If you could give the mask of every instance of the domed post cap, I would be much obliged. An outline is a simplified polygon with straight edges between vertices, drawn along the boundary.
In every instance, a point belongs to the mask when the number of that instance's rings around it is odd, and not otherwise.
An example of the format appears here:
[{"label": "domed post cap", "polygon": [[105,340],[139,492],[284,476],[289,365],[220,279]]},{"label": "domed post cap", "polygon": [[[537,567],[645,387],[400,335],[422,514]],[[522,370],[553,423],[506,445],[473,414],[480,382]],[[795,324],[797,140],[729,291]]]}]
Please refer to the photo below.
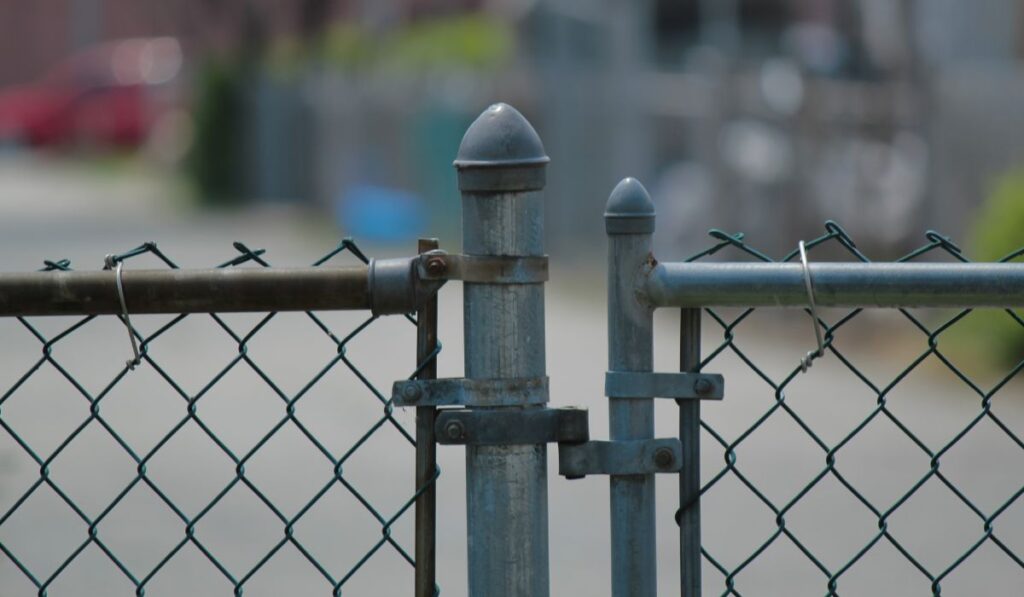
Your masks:
[{"label": "domed post cap", "polygon": [[605,211],[606,233],[611,234],[652,234],[655,229],[655,206],[649,194],[643,185],[636,178],[628,177],[618,183],[610,195]]},{"label": "domed post cap", "polygon": [[458,172],[460,190],[476,192],[510,192],[540,190],[544,187],[546,166],[549,161],[540,138],[530,123],[515,108],[503,103],[496,103],[483,112],[468,128],[462,140],[454,164]]}]

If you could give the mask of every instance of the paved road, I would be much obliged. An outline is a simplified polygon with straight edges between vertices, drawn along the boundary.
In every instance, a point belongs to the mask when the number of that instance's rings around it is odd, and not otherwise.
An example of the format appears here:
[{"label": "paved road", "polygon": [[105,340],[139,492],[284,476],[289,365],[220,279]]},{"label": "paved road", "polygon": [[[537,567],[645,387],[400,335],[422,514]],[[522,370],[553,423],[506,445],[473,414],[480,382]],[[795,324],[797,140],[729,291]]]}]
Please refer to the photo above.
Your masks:
[{"label": "paved road", "polygon": [[[100,266],[104,254],[154,239],[184,266],[207,266],[233,255],[232,240],[264,248],[275,265],[308,264],[334,243],[329,230],[301,212],[277,209],[211,214],[183,208],[166,187],[145,176],[105,176],[78,168],[20,159],[0,162],[0,271],[34,269],[45,259],[68,257],[81,270]],[[555,257],[547,304],[549,369],[555,403],[588,406],[595,437],[608,428],[601,383],[605,362],[603,286],[599,264],[563,264]],[[608,595],[607,480],[596,478],[568,482],[552,475],[550,489],[552,584],[554,595]],[[825,452],[781,410],[736,447],[737,469],[779,506],[791,499],[825,466]],[[983,524],[934,478],[887,520],[892,534],[931,571],[940,571],[983,535]],[[890,421],[880,416],[836,454],[836,470],[884,510],[928,471],[929,459]],[[833,571],[843,566],[877,531],[878,518],[829,475],[785,515],[786,527]],[[988,514],[1021,487],[1024,452],[987,419],[942,458],[940,470]],[[931,358],[888,395],[892,411],[928,446],[942,446],[977,414],[979,400]],[[250,365],[241,362],[199,400],[198,414],[230,449],[243,454],[284,416],[284,404]],[[229,458],[190,422],[147,463],[147,476],[190,517],[202,509],[235,475]],[[384,409],[345,363],[337,363],[297,402],[296,417],[334,453],[341,454],[379,420]],[[135,478],[135,465],[105,430],[93,422],[50,464],[50,477],[93,517]],[[834,357],[826,357],[787,388],[787,402],[831,447],[873,409],[877,397]],[[2,405],[3,420],[45,456],[88,416],[88,403],[54,366],[46,364]],[[140,454],[152,448],[186,412],[185,401],[148,363],[123,377],[102,400],[101,416]],[[283,526],[251,491],[239,485],[197,524],[196,535],[239,578],[282,537]],[[381,538],[380,526],[348,491],[336,485],[295,525],[294,534],[338,578]],[[330,464],[290,423],[246,464],[246,475],[287,516],[293,516],[332,476]],[[183,525],[148,487],[136,486],[98,527],[100,536],[134,574],[143,575],[184,536]],[[337,356],[334,344],[303,315],[279,315],[247,344],[247,355],[290,398]],[[0,540],[37,574],[45,578],[86,536],[86,526],[45,486],[0,527]],[[730,473],[703,499],[705,547],[725,564],[735,567],[776,531],[775,516]],[[239,355],[237,344],[207,316],[190,316],[152,344],[149,354],[192,397]],[[385,513],[395,512],[411,492],[412,449],[387,423],[344,464],[345,478]],[[119,374],[130,349],[121,324],[109,317],[94,320],[54,346],[53,358],[95,396]],[[465,595],[464,461],[460,449],[440,448],[443,478],[439,488],[439,576],[446,595]],[[736,587],[743,595],[819,595],[825,592],[824,576],[783,535],[735,578]],[[882,315],[837,341],[876,384],[888,382],[926,343],[897,318]],[[351,343],[346,356],[381,391],[410,372],[414,358],[412,326],[396,317],[374,323]],[[708,367],[727,376],[727,400],[703,407],[707,421],[730,442],[773,405],[773,391],[729,351]],[[843,595],[928,595],[930,582],[884,540],[838,580]],[[789,371],[812,339],[804,319],[783,326],[773,312],[738,328],[737,346],[776,380]],[[1024,571],[989,542],[941,583],[945,595],[1009,595],[1024,587]],[[196,548],[186,545],[146,587],[146,595],[229,594],[229,584]],[[327,585],[296,549],[287,546],[245,584],[245,595],[327,594]],[[50,595],[130,595],[130,584],[102,551],[91,545],[66,569],[48,591]],[[409,595],[412,571],[387,545],[345,584],[347,595]],[[41,357],[41,343],[15,320],[0,320],[0,391],[5,391]],[[659,479],[659,590],[666,595],[677,593],[674,479]],[[38,477],[38,468],[8,434],[0,432],[0,510],[7,510]],[[461,375],[461,307],[458,287],[443,289],[441,376]],[[1024,503],[1017,501],[995,521],[995,534],[1019,554],[1024,553]],[[675,313],[658,317],[657,368],[671,371],[677,358]],[[995,396],[995,410],[1012,430],[1024,430],[1020,383],[1012,383]],[[35,594],[20,572],[0,555],[0,595]],[[723,467],[723,451],[705,434],[702,467],[707,479]],[[663,403],[658,409],[658,435],[674,436],[675,406]],[[341,334],[363,321],[356,314],[326,314],[324,319]],[[722,575],[705,564],[706,594],[718,594],[725,588]],[[392,536],[411,547],[411,515],[397,521]],[[33,319],[44,335],[55,334],[73,319]],[[253,327],[258,316],[237,314],[224,320],[241,333]],[[136,327],[149,334],[170,318],[135,317]],[[704,346],[715,346],[722,332],[706,324]],[[398,412],[395,420],[411,430],[412,413]]]}]

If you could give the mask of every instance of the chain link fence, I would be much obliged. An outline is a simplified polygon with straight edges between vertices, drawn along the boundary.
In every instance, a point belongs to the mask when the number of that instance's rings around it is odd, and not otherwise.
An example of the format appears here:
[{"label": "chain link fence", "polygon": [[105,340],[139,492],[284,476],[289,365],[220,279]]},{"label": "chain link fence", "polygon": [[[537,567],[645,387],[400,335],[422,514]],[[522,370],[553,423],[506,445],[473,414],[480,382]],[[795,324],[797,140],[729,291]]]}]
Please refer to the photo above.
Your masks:
[{"label": "chain link fence", "polygon": [[[952,587],[946,594],[1006,594],[1018,591],[1024,578],[1024,491],[1020,473],[1024,464],[1020,386],[1014,384],[1024,361],[1003,368],[964,348],[965,335],[956,335],[957,324],[972,318],[972,310],[947,311],[901,309],[887,316],[881,311],[817,309],[824,332],[825,355],[803,374],[797,354],[784,354],[785,342],[765,346],[754,332],[766,325],[751,309],[705,309],[705,324],[722,338],[704,352],[701,370],[725,373],[728,387],[760,388],[753,395],[738,396],[730,389],[725,401],[705,408],[701,421],[703,454],[721,454],[725,461],[705,459],[702,482],[704,594],[741,595],[817,586],[828,596],[855,589],[856,594],[942,594],[945,585]],[[824,234],[806,244],[811,257],[870,262],[840,225],[829,221]],[[711,230],[714,245],[686,260],[690,262],[727,255],[730,260],[774,261],[746,242],[743,235]],[[929,230],[926,243],[897,261],[969,261],[963,250],[945,236]],[[753,571],[758,567],[772,568],[779,586],[773,588],[744,580],[767,576]],[[1013,309],[1004,309],[1002,326],[1024,326],[1024,319]],[[804,334],[808,349],[815,345],[809,323],[784,320]],[[1000,260],[1006,263],[1024,254],[1024,247]],[[764,474],[767,469],[787,471],[783,478]],[[779,261],[800,261],[796,249]],[[728,410],[731,401],[746,410]]]},{"label": "chain link fence", "polygon": [[[411,415],[393,411],[389,389],[393,380],[415,377],[437,357],[440,344],[417,366],[415,316],[379,318],[365,312],[133,315],[130,328],[112,316],[0,318],[0,474],[0,594],[179,594],[219,592],[240,594],[409,594],[413,583],[413,505],[435,480],[415,488],[413,469],[415,440]],[[130,267],[178,268],[154,243],[147,243],[111,258]],[[235,242],[236,255],[220,264],[219,268],[270,267],[266,251]],[[313,264],[368,263],[368,257],[347,239]],[[125,330],[136,335],[142,363],[132,371],[123,361],[132,354]],[[46,261],[44,271],[71,270],[68,260]]]}]

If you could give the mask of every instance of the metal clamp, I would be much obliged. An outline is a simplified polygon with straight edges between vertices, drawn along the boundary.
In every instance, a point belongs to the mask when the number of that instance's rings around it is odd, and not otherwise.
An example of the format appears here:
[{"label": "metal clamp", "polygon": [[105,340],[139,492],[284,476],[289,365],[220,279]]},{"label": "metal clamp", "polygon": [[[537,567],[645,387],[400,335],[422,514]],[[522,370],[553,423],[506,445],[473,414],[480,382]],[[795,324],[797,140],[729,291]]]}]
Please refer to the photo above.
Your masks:
[{"label": "metal clamp", "polygon": [[435,426],[438,444],[473,445],[516,445],[554,443],[558,442],[579,443],[589,441],[588,413],[585,409],[573,408],[531,408],[527,409],[506,409],[482,410],[456,409],[440,411]]},{"label": "metal clamp", "polygon": [[816,351],[810,351],[802,358],[800,363],[802,372],[806,373],[812,364],[813,360],[820,357],[824,354],[824,345],[818,315],[816,309],[815,297],[806,253],[804,241],[800,240],[798,244],[798,247],[802,265],[803,277],[811,316],[818,347]]},{"label": "metal clamp", "polygon": [[724,377],[719,374],[685,373],[621,372],[606,372],[605,395],[610,398],[661,398],[719,400],[724,397]]},{"label": "metal clamp", "polygon": [[549,279],[548,256],[487,256],[448,254],[443,251],[433,251],[422,256],[419,262],[419,276],[425,280],[458,280],[471,283],[504,284],[532,284],[545,282]]},{"label": "metal clamp", "polygon": [[547,377],[536,378],[482,379],[457,378],[422,380],[405,380],[394,382],[392,390],[393,404],[400,407],[411,406],[459,406],[482,407],[542,405],[549,401],[549,383]]},{"label": "metal clamp", "polygon": [[141,363],[141,357],[136,338],[136,333],[131,323],[126,303],[125,294],[123,288],[122,276],[123,262],[112,255],[107,255],[104,260],[104,269],[113,269],[116,262],[115,279],[115,285],[122,312],[123,321],[127,329],[134,357],[126,361],[127,370],[132,370]]},{"label": "metal clamp", "polygon": [[577,479],[589,475],[634,475],[679,472],[682,464],[682,449],[680,440],[674,438],[660,439],[610,441],[590,441],[580,444],[564,444],[559,446],[559,474],[569,479]]},{"label": "metal clamp", "polygon": [[420,275],[418,266],[421,256],[390,259],[371,259],[368,265],[368,279],[371,311],[375,315],[400,314],[411,313],[437,292],[444,283],[444,279],[427,279]]}]

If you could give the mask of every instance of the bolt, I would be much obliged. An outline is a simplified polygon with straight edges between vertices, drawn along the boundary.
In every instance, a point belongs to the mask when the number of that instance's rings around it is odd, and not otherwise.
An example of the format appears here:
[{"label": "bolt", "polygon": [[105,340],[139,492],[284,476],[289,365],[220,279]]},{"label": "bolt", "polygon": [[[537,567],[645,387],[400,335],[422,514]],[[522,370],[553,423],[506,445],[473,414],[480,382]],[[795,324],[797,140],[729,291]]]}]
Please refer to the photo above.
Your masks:
[{"label": "bolt", "polygon": [[402,390],[402,397],[408,402],[416,402],[420,398],[421,390],[419,384],[413,383],[407,383]]},{"label": "bolt", "polygon": [[714,384],[708,379],[704,377],[699,377],[694,384],[694,391],[699,396],[705,396],[711,393],[714,388]]},{"label": "bolt", "polygon": [[657,449],[654,454],[654,461],[657,467],[661,469],[669,469],[674,463],[675,457],[671,449],[663,447]]},{"label": "bolt", "polygon": [[446,424],[445,429],[445,433],[449,439],[454,441],[462,439],[464,437],[465,429],[463,423],[457,420],[453,420]]},{"label": "bolt", "polygon": [[447,270],[447,264],[443,258],[438,256],[427,258],[426,265],[426,270],[429,275],[434,276],[443,276]]}]

